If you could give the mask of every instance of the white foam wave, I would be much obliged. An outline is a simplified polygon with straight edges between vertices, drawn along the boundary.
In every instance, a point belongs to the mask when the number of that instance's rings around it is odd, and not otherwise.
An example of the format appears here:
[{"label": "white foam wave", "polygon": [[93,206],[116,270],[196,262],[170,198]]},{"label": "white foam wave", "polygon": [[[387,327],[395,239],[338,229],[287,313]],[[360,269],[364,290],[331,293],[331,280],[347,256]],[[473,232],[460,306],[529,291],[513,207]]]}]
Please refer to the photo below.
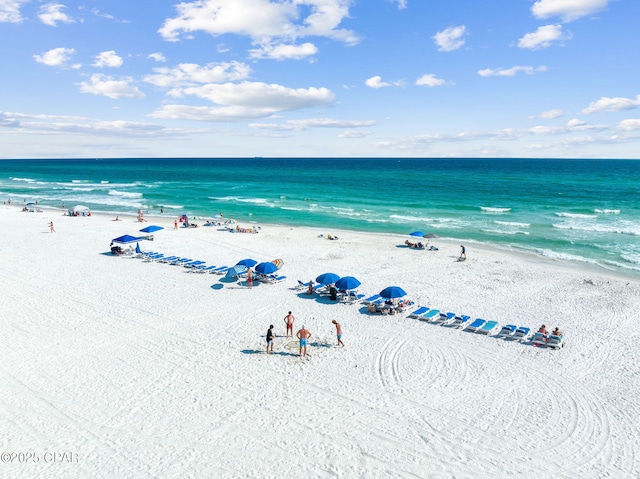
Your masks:
[{"label": "white foam wave", "polygon": [[600,214],[620,214],[621,209],[594,209],[594,212]]},{"label": "white foam wave", "polygon": [[18,181],[30,183],[36,183],[37,181],[37,180],[29,178],[11,177],[9,178],[13,181]]},{"label": "white foam wave", "polygon": [[598,264],[597,260],[567,253],[563,253],[551,250],[544,249],[537,250],[540,255],[554,259],[566,261],[575,261],[588,263],[593,264]]},{"label": "white foam wave", "polygon": [[109,190],[108,195],[113,196],[119,196],[127,198],[142,198],[142,193],[130,192],[124,192],[116,190]]},{"label": "white foam wave", "polygon": [[418,222],[433,222],[433,218],[420,217],[392,214],[394,215],[390,215],[390,219],[394,220],[398,220],[401,222],[409,222],[413,223]]},{"label": "white foam wave", "polygon": [[494,213],[505,213],[510,212],[512,208],[496,207],[485,207],[481,206],[480,209],[485,212]]},{"label": "white foam wave", "polygon": [[481,231],[491,234],[510,235],[516,235],[518,234],[529,235],[530,233],[526,231],[509,230],[487,229],[482,229]]},{"label": "white foam wave", "polygon": [[107,184],[110,182],[107,180],[103,180],[99,182],[102,184]]},{"label": "white foam wave", "polygon": [[500,225],[524,228],[529,228],[530,224],[529,223],[511,222],[499,221],[495,221],[495,223]]},{"label": "white foam wave", "polygon": [[583,214],[578,213],[560,212],[556,212],[555,215],[559,217],[574,218],[579,218],[588,219],[597,218],[597,216],[595,215]]},{"label": "white foam wave", "polygon": [[577,225],[557,224],[553,224],[552,227],[559,229],[582,231],[597,233],[619,234],[635,236],[640,236],[640,226],[636,225],[629,225],[625,227],[613,225],[599,225],[595,224],[591,225]]}]

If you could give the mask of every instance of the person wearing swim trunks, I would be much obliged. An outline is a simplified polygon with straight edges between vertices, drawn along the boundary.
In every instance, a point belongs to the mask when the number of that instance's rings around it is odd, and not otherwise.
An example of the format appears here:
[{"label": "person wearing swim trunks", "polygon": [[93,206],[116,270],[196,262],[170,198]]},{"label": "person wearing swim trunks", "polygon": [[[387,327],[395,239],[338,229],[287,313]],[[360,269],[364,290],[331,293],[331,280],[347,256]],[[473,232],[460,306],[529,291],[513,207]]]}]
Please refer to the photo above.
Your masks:
[{"label": "person wearing swim trunks", "polygon": [[299,340],[299,356],[307,356],[307,350],[308,340],[311,336],[310,331],[306,329],[304,324],[301,329],[298,331],[296,336]]},{"label": "person wearing swim trunks", "polygon": [[335,319],[331,322],[335,325],[336,329],[337,338],[338,346],[344,347],[344,345],[341,339],[342,335],[342,331],[340,323],[338,323]]},{"label": "person wearing swim trunks", "polygon": [[295,320],[295,318],[291,311],[289,311],[287,315],[284,317],[284,321],[286,324],[286,337],[293,336],[293,324]]},{"label": "person wearing swim trunks", "polygon": [[273,330],[274,326],[270,325],[268,330],[266,334],[266,340],[267,344],[266,351],[268,354],[273,352],[273,348],[274,336]]}]

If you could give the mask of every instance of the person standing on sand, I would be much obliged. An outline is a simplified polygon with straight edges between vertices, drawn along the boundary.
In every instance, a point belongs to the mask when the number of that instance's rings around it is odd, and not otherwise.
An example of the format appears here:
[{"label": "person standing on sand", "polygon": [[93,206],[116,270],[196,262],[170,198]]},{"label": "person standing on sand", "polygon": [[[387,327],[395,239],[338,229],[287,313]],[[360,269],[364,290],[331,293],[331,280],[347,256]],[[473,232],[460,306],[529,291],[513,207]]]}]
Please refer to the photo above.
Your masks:
[{"label": "person standing on sand", "polygon": [[307,356],[307,350],[308,340],[311,336],[310,331],[306,329],[304,324],[301,329],[298,331],[296,336],[299,340],[299,356]]},{"label": "person standing on sand", "polygon": [[274,336],[273,330],[274,326],[270,325],[268,330],[266,334],[266,343],[267,341],[266,352],[269,354],[273,352],[273,348]]},{"label": "person standing on sand", "polygon": [[174,230],[177,230],[178,228],[178,221],[176,218],[174,221]]},{"label": "person standing on sand", "polygon": [[53,221],[52,220],[49,224],[50,228],[50,233],[55,233],[55,230]]},{"label": "person standing on sand", "polygon": [[465,245],[460,245],[461,249],[461,251],[459,259],[466,259],[466,250],[464,246]]},{"label": "person standing on sand", "polygon": [[295,318],[291,311],[289,311],[287,315],[284,317],[284,321],[286,324],[286,337],[293,336],[293,326],[295,319]]},{"label": "person standing on sand", "polygon": [[341,339],[342,335],[342,331],[340,323],[338,323],[335,319],[331,322],[335,325],[336,329],[337,338],[338,346],[344,347],[344,344]]},{"label": "person standing on sand", "polygon": [[247,283],[249,288],[251,289],[253,284],[253,274],[251,268],[248,268],[247,273]]}]

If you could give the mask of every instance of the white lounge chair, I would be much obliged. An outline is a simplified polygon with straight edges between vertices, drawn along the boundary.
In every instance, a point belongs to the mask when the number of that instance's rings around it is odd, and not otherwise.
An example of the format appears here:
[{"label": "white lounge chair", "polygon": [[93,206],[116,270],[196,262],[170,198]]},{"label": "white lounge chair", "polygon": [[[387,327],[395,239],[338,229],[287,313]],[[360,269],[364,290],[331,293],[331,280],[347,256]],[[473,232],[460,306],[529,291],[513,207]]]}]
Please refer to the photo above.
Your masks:
[{"label": "white lounge chair", "polygon": [[471,318],[470,316],[466,315],[462,315],[460,316],[455,316],[453,320],[450,324],[450,326],[458,328],[463,328],[470,322]]},{"label": "white lounge chair", "polygon": [[554,349],[559,349],[563,348],[565,343],[564,342],[563,335],[553,335],[553,334],[549,336],[547,343],[547,347]]},{"label": "white lounge chair", "polygon": [[538,332],[536,332],[533,337],[531,341],[533,345],[542,347],[546,347],[548,338],[548,335],[544,333]]},{"label": "white lounge chair", "polygon": [[420,317],[419,319],[425,321],[429,322],[433,322],[439,318],[440,312],[440,311],[435,309],[431,309]]},{"label": "white lounge chair", "polygon": [[467,331],[476,332],[481,328],[487,323],[487,321],[481,318],[477,318],[472,322],[465,327],[464,330]]},{"label": "white lounge chair", "polygon": [[434,320],[435,323],[443,324],[441,325],[447,325],[451,323],[454,319],[456,315],[456,314],[452,312],[448,312],[446,313],[440,312],[438,316],[439,317]]}]

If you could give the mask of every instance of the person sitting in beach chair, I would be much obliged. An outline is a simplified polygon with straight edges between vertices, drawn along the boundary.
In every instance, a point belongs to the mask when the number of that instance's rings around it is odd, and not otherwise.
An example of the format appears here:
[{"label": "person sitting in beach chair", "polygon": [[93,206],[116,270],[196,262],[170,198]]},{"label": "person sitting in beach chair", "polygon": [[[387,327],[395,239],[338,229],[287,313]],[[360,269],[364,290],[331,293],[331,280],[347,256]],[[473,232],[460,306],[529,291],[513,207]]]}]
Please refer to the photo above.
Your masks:
[{"label": "person sitting in beach chair", "polygon": [[539,327],[538,332],[544,334],[544,335],[548,335],[548,330],[547,332],[546,325],[544,324],[542,324],[540,328]]},{"label": "person sitting in beach chair", "polygon": [[551,334],[555,336],[559,336],[559,337],[563,336],[563,334],[561,330],[560,331],[558,327],[555,327]]}]

